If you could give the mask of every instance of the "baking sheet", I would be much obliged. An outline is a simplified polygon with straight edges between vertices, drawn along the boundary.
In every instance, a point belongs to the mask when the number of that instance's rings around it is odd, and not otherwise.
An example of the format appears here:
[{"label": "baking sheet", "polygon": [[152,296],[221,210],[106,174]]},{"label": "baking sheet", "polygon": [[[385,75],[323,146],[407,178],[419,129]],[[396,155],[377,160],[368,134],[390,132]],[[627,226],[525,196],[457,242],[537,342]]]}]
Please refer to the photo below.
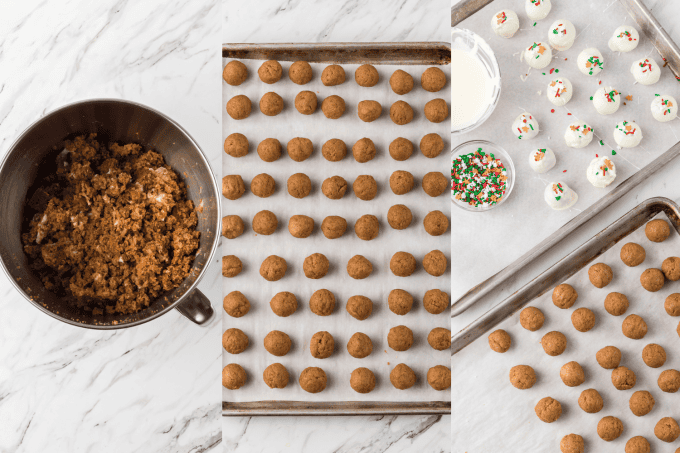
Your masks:
[{"label": "baking sheet", "polygon": [[[524,12],[523,4],[507,0],[497,0],[458,25],[474,31],[487,41],[497,55],[502,75],[502,90],[500,102],[489,120],[473,132],[453,139],[453,145],[472,139],[487,139],[503,146],[512,156],[517,173],[517,180],[511,196],[503,206],[481,215],[458,210],[452,225],[462,231],[453,238],[452,247],[460,253],[459,263],[464,263],[479,255],[498,258],[483,270],[459,264],[452,269],[461,277],[454,280],[453,299],[462,294],[474,284],[484,280],[510,263],[517,255],[498,254],[499,241],[479,241],[474,251],[464,246],[475,237],[491,233],[489,225],[501,225],[513,234],[504,236],[503,245],[511,250],[528,250],[677,142],[680,136],[680,119],[662,125],[652,118],[650,106],[655,94],[669,93],[677,98],[680,93],[679,86],[670,70],[664,68],[660,82],[650,86],[636,85],[629,69],[633,62],[649,54],[659,63],[663,63],[651,42],[642,34],[640,45],[633,52],[618,54],[610,51],[607,43],[615,28],[622,24],[635,24],[617,0],[602,2],[554,2],[547,18],[533,25]],[[531,70],[525,81],[520,78],[527,74],[529,67],[519,60],[519,52],[535,40],[547,41],[549,25],[561,18],[572,20],[579,35],[571,49],[560,53],[545,70]],[[596,189],[586,180],[586,167],[596,154],[610,156],[613,149],[618,155],[611,157],[617,166],[617,180],[606,189]],[[563,180],[578,193],[579,199],[573,208],[565,211],[552,211],[543,200],[543,191],[547,182]],[[622,99],[629,94],[634,97],[614,115],[602,116],[596,112],[590,98],[597,88],[610,84],[622,93]],[[607,145],[601,147],[596,139],[585,149],[569,149],[564,143],[563,135],[569,123],[577,118],[588,122]],[[625,118],[636,121],[643,129],[644,137],[640,146],[630,149],[617,150],[612,135],[615,123]],[[559,69],[557,76],[569,78],[574,87],[574,98],[564,107],[555,107],[547,100],[546,87],[553,76],[548,73],[551,68]],[[490,27],[491,17],[502,8],[513,8],[520,16],[520,30],[511,40],[495,36]],[[584,76],[576,66],[576,56],[588,46],[596,46],[607,60],[599,78]],[[535,139],[519,141],[511,131],[511,123],[523,108],[537,116],[542,131]],[[529,167],[528,156],[532,148],[551,147],[557,158],[557,165],[546,174],[535,174]],[[541,225],[541,228],[525,228],[531,224]]]},{"label": "baking sheet", "polygon": [[[425,173],[436,170],[447,174],[449,153],[443,152],[437,159],[427,159],[419,152],[418,143],[425,134],[435,132],[442,136],[448,149],[449,120],[434,125],[424,118],[423,107],[428,100],[440,97],[448,101],[449,84],[438,93],[430,93],[420,89],[419,78],[426,66],[404,66],[375,65],[381,78],[377,87],[361,88],[354,81],[355,65],[343,64],[348,78],[343,85],[325,88],[319,79],[325,64],[312,64],[314,75],[312,82],[303,86],[294,85],[288,78],[289,62],[281,62],[285,74],[277,84],[265,85],[256,75],[262,61],[240,60],[249,68],[249,79],[239,87],[223,86],[223,106],[235,94],[246,94],[254,105],[249,119],[236,122],[223,111],[223,139],[232,132],[242,132],[250,140],[250,154],[238,160],[224,154],[222,174],[241,174],[248,188],[253,176],[268,172],[277,182],[277,192],[272,196],[262,200],[248,191],[237,201],[222,199],[223,215],[240,214],[246,224],[245,235],[233,240],[223,240],[223,253],[239,256],[244,264],[244,271],[234,279],[223,278],[223,294],[236,290],[243,292],[251,301],[251,312],[237,320],[223,313],[223,329],[238,327],[250,337],[250,346],[244,353],[234,356],[224,352],[223,365],[233,362],[241,364],[249,375],[247,384],[237,391],[223,390],[223,401],[293,400],[305,401],[450,401],[450,391],[434,391],[426,382],[427,369],[436,365],[449,365],[449,351],[434,351],[427,342],[427,334],[435,327],[449,328],[448,311],[434,316],[422,308],[422,297],[428,289],[437,288],[449,293],[450,272],[435,278],[422,269],[422,257],[431,250],[440,249],[449,257],[450,233],[437,237],[428,235],[422,226],[424,215],[438,209],[448,215],[448,191],[435,199],[424,194],[419,183]],[[299,387],[297,380],[301,371],[310,366],[323,367],[329,379],[326,391],[310,395]],[[308,280],[301,271],[304,257],[316,252],[325,254],[331,263],[330,274],[319,280]],[[313,292],[322,288],[330,289],[336,297],[336,309],[330,317],[319,317],[310,312],[308,302]],[[389,259],[399,250],[411,252],[418,260],[418,269],[410,278],[398,278],[389,271]],[[284,357],[273,357],[263,347],[263,338],[270,330],[280,330],[292,337],[293,349]],[[283,256],[288,264],[287,276],[277,282],[266,282],[259,274],[260,263],[271,254]],[[376,374],[377,388],[366,396],[354,392],[348,384],[351,370],[366,366]],[[298,299],[298,311],[287,319],[275,316],[268,305],[272,296],[281,291],[292,291]],[[406,289],[415,297],[414,309],[406,316],[397,316],[387,308],[387,294],[394,288]],[[387,346],[387,332],[396,325],[406,325],[414,331],[415,343],[407,352],[395,352]],[[279,218],[279,229],[271,236],[255,236],[250,225],[254,214],[264,209],[272,210]],[[280,362],[289,370],[291,381],[285,389],[272,390],[262,381],[262,373],[268,364]],[[406,363],[415,371],[418,378],[416,385],[407,391],[396,390],[389,381],[389,372],[397,363]],[[325,330],[335,339],[335,353],[328,359],[314,359],[309,352],[309,342],[313,334]],[[380,235],[372,241],[360,241],[353,232],[354,221],[364,214],[373,214],[380,219]],[[314,145],[314,154],[304,162],[294,162],[285,155],[286,142],[297,136],[310,138]],[[354,179],[361,174],[372,174],[379,185],[377,197],[371,201],[358,200],[350,189]],[[289,196],[286,189],[287,178],[298,171],[307,174],[313,182],[312,195],[300,200]],[[386,221],[387,210],[394,204],[406,204],[414,215],[412,225],[404,231],[393,230]],[[366,333],[373,341],[373,353],[365,359],[356,359],[347,354],[346,343],[354,332]],[[287,231],[288,218],[297,214],[307,215],[315,219],[315,232],[307,239],[294,239]],[[391,192],[388,181],[392,172],[400,169],[411,171],[418,183],[410,193],[399,197]],[[365,295],[373,301],[373,313],[367,320],[357,321],[344,310],[347,299],[354,295]],[[346,273],[347,260],[357,254],[365,255],[375,267],[370,278],[354,281]],[[284,149],[283,157],[272,164],[261,161],[256,152],[257,143],[268,137],[278,138]],[[327,240],[320,231],[321,220],[330,215],[340,215],[348,221],[348,230],[342,238]],[[413,92],[400,97],[391,91],[387,80],[397,68],[408,72],[416,79]],[[389,106],[398,99],[408,101],[414,109],[415,118],[408,126],[395,126],[389,118]],[[321,194],[323,179],[334,175],[344,176],[350,187],[342,200],[330,200]],[[332,93],[345,98],[347,109],[341,120],[328,120],[320,110],[321,100]],[[351,146],[362,137],[371,137],[377,148],[377,158],[360,165],[351,156]],[[284,111],[276,117],[266,117],[257,108],[261,96],[268,91],[275,91],[284,98]],[[321,155],[321,144],[332,138],[342,139],[348,146],[348,156],[342,162],[328,162]],[[310,116],[301,115],[293,105],[294,95],[303,90],[315,91],[319,99],[318,111]],[[383,105],[383,116],[371,123],[364,123],[355,116],[358,102],[366,99],[376,100]],[[414,142],[414,154],[405,162],[394,161],[388,154],[389,143],[400,135]]]},{"label": "baking sheet", "polygon": [[[499,355],[490,349],[485,335],[455,355],[452,364],[453,369],[462,368],[460,364],[475,362],[476,366],[465,368],[465,372],[453,373],[452,394],[458,408],[453,419],[453,451],[502,451],[511,444],[514,451],[558,451],[560,438],[572,432],[584,437],[587,451],[622,452],[627,440],[636,435],[645,436],[652,446],[652,451],[670,451],[677,447],[677,441],[672,448],[654,437],[654,425],[664,416],[680,418],[678,395],[665,393],[658,388],[657,379],[662,370],[680,368],[679,340],[676,330],[680,318],[668,316],[664,308],[664,301],[669,294],[680,291],[680,282],[667,282],[661,291],[649,293],[640,286],[639,275],[650,266],[660,268],[663,258],[680,254],[680,238],[675,230],[664,243],[653,243],[647,239],[641,226],[594,261],[606,263],[612,268],[614,279],[606,288],[598,289],[591,285],[587,275],[588,265],[567,281],[580,295],[572,308],[563,311],[552,304],[550,291],[528,304],[543,310],[546,320],[542,328],[535,333],[521,328],[518,312],[496,327],[506,330],[512,338],[513,344],[508,352]],[[616,390],[611,383],[611,371],[598,366],[595,355],[598,350],[609,345],[617,346],[622,352],[622,364],[635,372],[638,381],[633,389],[625,391]],[[552,424],[543,423],[535,416],[534,407],[539,400],[549,395],[561,402],[563,411],[561,418]],[[511,367],[522,364],[531,365],[537,373],[537,382],[531,389],[520,391],[510,384],[508,375]],[[624,434],[613,442],[604,442],[597,434],[596,427],[600,419],[610,415],[618,417],[624,423]],[[648,390],[657,401],[652,412],[642,417],[634,416],[627,405],[630,397],[637,390]],[[568,343],[566,351],[558,357],[547,356],[540,344],[541,337],[553,329],[565,333]],[[629,314],[638,314],[644,318],[648,326],[648,334],[641,340],[631,340],[621,333],[622,322]],[[571,388],[564,385],[559,376],[561,365],[574,360],[584,368],[586,379],[584,384]],[[637,242],[646,249],[646,259],[641,265],[629,269],[619,258],[621,247],[628,242]],[[641,356],[643,346],[655,342],[666,348],[667,360],[663,367],[654,370],[643,363]],[[604,407],[598,414],[588,414],[582,411],[577,403],[580,392],[595,387],[604,399]],[[603,303],[607,294],[614,291],[624,293],[631,304],[625,315],[615,317],[605,312]],[[573,310],[586,306],[596,314],[596,325],[591,331],[584,333],[576,331],[570,320]],[[664,213],[654,217],[667,219]]]}]

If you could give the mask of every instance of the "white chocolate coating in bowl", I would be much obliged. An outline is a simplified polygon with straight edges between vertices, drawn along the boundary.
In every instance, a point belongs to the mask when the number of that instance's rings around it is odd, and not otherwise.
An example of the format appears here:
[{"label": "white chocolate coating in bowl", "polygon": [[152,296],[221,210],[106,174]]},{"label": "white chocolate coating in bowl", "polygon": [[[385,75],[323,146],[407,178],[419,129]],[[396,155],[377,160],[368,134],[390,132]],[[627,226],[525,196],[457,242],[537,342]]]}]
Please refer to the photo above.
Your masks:
[{"label": "white chocolate coating in bowl", "polygon": [[622,121],[617,123],[614,129],[613,135],[616,142],[621,148],[632,148],[639,145],[643,137],[641,128],[634,122],[626,121]]},{"label": "white chocolate coating in bowl", "polygon": [[572,99],[573,93],[573,88],[571,82],[565,78],[556,78],[550,82],[546,90],[547,96],[551,103],[556,106],[564,106]]},{"label": "white chocolate coating in bowl", "polygon": [[667,95],[655,96],[655,98],[651,104],[651,111],[654,118],[655,119],[660,122],[667,122],[673,120],[677,117],[678,109],[677,103],[674,97]]},{"label": "white chocolate coating in bowl", "polygon": [[552,24],[549,30],[549,42],[552,48],[558,51],[565,51],[572,47],[576,36],[576,31],[574,26],[569,20],[558,20]]},{"label": "white chocolate coating in bowl", "polygon": [[578,201],[578,195],[565,183],[561,181],[552,182],[547,185],[544,192],[544,199],[551,208],[555,210],[563,210],[571,207]]},{"label": "white chocolate coating in bowl", "polygon": [[630,70],[634,77],[637,83],[644,85],[650,85],[659,81],[661,73],[660,67],[653,58],[647,57],[633,63]]},{"label": "white chocolate coating in bowl", "polygon": [[535,117],[529,112],[524,113],[519,115],[514,121],[512,125],[512,129],[515,135],[521,140],[529,140],[537,136],[539,132],[539,125]]},{"label": "white chocolate coating in bowl", "polygon": [[498,12],[491,18],[491,27],[495,34],[504,38],[512,38],[519,28],[519,19],[516,13],[512,10],[507,9]]},{"label": "white chocolate coating in bowl", "polygon": [[529,155],[529,162],[531,169],[537,173],[545,173],[551,169],[556,165],[556,158],[554,152],[549,148],[538,149],[534,149]]},{"label": "white chocolate coating in bowl", "polygon": [[544,19],[548,15],[551,10],[551,0],[525,0],[525,10],[530,20],[535,21]]},{"label": "white chocolate coating in bowl", "polygon": [[610,86],[599,87],[591,98],[594,106],[598,113],[602,115],[609,115],[615,113],[619,108],[621,104],[620,94],[617,90]]},{"label": "white chocolate coating in bowl", "polygon": [[608,42],[609,47],[612,51],[625,52],[629,52],[635,49],[639,43],[639,33],[635,28],[629,25],[622,25],[615,30],[613,35]]},{"label": "white chocolate coating in bowl", "polygon": [[552,59],[552,51],[549,45],[541,42],[534,42],[531,46],[527,47],[522,53],[522,57],[529,66],[535,69],[542,69],[549,65]]},{"label": "white chocolate coating in bowl", "polygon": [[603,156],[595,158],[591,161],[587,169],[586,174],[588,180],[594,187],[603,188],[611,184],[616,179],[616,168],[614,162],[608,157]]},{"label": "white chocolate coating in bowl", "polygon": [[592,142],[594,134],[592,127],[583,122],[574,121],[566,129],[564,137],[566,145],[571,148],[583,148]]},{"label": "white chocolate coating in bowl", "polygon": [[594,76],[600,73],[603,69],[604,61],[602,54],[597,48],[592,47],[584,50],[578,55],[577,62],[577,66],[582,73],[589,76]]}]

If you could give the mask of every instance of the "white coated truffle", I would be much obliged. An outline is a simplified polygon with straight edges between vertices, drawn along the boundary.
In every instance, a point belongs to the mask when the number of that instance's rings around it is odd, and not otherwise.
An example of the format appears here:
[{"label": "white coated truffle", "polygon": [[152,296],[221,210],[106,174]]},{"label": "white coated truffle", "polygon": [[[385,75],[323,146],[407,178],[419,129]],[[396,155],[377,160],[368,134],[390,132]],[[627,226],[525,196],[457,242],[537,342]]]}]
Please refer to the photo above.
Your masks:
[{"label": "white coated truffle", "polygon": [[650,85],[659,81],[661,73],[660,67],[653,58],[644,58],[633,63],[630,70],[634,77],[637,83],[644,85]]},{"label": "white coated truffle", "polygon": [[584,122],[574,121],[566,129],[564,137],[566,145],[571,148],[582,148],[590,144],[593,139],[594,133],[592,128]]},{"label": "white coated truffle", "polygon": [[525,10],[529,18],[533,21],[542,20],[548,15],[551,10],[551,0],[526,0],[525,5]]},{"label": "white coated truffle", "polygon": [[547,204],[554,210],[563,210],[571,207],[578,201],[578,195],[564,182],[559,181],[548,184],[544,192],[544,198]]},{"label": "white coated truffle", "polygon": [[529,156],[529,162],[531,169],[537,173],[544,173],[548,171],[553,168],[556,164],[556,158],[554,152],[549,148],[539,148],[532,151]]},{"label": "white coated truffle", "polygon": [[565,51],[572,47],[576,36],[576,31],[574,26],[569,20],[558,20],[552,24],[549,30],[549,42],[552,48],[558,51]]},{"label": "white coated truffle", "polygon": [[652,102],[651,107],[652,114],[655,119],[660,122],[667,122],[676,118],[678,111],[677,103],[674,97],[667,95],[659,95],[661,96],[656,96]]},{"label": "white coated truffle", "polygon": [[622,121],[617,123],[613,132],[614,138],[619,147],[624,148],[632,148],[639,145],[643,137],[641,128],[634,122],[626,121]]},{"label": "white coated truffle", "polygon": [[580,53],[577,59],[577,66],[582,73],[589,76],[594,76],[598,74],[602,71],[604,62],[603,56],[597,48],[592,47],[584,50]]},{"label": "white coated truffle", "polygon": [[512,125],[512,129],[514,133],[519,139],[524,140],[528,140],[533,138],[537,136],[539,132],[539,125],[536,119],[528,112],[519,115],[514,121]]},{"label": "white coated truffle", "polygon": [[572,99],[573,93],[572,83],[567,78],[556,78],[551,81],[548,86],[546,91],[549,101],[556,106],[564,106]]},{"label": "white coated truffle", "polygon": [[635,28],[629,25],[622,25],[615,30],[613,35],[608,42],[609,47],[612,51],[619,52],[629,52],[635,49],[639,43],[639,33]]},{"label": "white coated truffle", "polygon": [[611,184],[616,179],[616,169],[615,165],[611,159],[607,157],[597,157],[591,161],[587,169],[586,175],[588,180],[594,187],[603,188]]},{"label": "white coated truffle", "polygon": [[617,90],[610,86],[599,87],[591,98],[594,106],[598,113],[602,115],[609,115],[615,113],[621,105],[620,94]]},{"label": "white coated truffle", "polygon": [[495,34],[504,38],[512,38],[519,28],[519,19],[516,13],[512,10],[506,9],[499,12],[492,17],[491,26]]},{"label": "white coated truffle", "polygon": [[535,42],[523,51],[522,57],[529,66],[535,69],[542,69],[549,65],[552,59],[552,51],[549,45],[541,42]]}]

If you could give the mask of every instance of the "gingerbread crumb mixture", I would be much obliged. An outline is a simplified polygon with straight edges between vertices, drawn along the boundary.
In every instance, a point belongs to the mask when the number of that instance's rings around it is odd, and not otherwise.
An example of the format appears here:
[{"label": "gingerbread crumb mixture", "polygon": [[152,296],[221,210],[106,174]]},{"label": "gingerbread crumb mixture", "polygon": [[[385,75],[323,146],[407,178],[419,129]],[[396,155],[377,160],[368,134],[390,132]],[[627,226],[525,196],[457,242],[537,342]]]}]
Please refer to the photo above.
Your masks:
[{"label": "gingerbread crumb mixture", "polygon": [[163,292],[176,288],[189,275],[201,235],[196,229],[198,219],[192,201],[187,199],[186,187],[160,154],[133,143],[123,145],[112,143],[106,146],[96,140],[96,133],[65,141],[65,149],[57,158],[57,170],[36,183],[38,187],[27,202],[22,241],[32,269],[39,275],[46,288],[61,297],[72,298],[76,304],[99,314],[104,312],[130,314],[146,307]]}]

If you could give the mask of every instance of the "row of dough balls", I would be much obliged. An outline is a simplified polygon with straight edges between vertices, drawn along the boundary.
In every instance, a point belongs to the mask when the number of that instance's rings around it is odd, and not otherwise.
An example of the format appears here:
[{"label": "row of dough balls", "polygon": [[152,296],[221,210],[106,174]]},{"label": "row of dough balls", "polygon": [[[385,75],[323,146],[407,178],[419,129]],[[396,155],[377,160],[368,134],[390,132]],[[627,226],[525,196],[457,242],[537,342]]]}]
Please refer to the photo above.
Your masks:
[{"label": "row of dough balls", "polygon": [[[327,387],[328,378],[324,370],[318,367],[307,367],[301,373],[299,379],[300,387],[308,393],[320,393]],[[367,394],[374,390],[376,386],[376,379],[374,373],[369,368],[361,367],[352,371],[350,378],[350,387],[358,393]],[[263,380],[271,389],[282,389],[288,385],[290,378],[289,373],[285,366],[279,363],[275,363],[268,366],[263,373]],[[390,373],[390,380],[395,389],[404,390],[411,388],[417,381],[416,373],[406,364],[400,363],[394,367]],[[231,363],[223,368],[222,375],[222,385],[229,390],[236,390],[242,387],[247,381],[247,373],[241,366],[235,363]],[[427,373],[427,382],[434,390],[442,391],[451,387],[451,375],[450,368],[442,365],[438,365],[430,368]]]},{"label": "row of dough balls", "polygon": [[[291,159],[297,162],[304,161],[313,154],[314,147],[310,139],[299,137],[295,137],[287,143],[286,152]],[[244,157],[249,153],[250,145],[246,136],[239,133],[232,133],[224,141],[224,151],[229,155],[236,158]],[[274,138],[267,138],[259,143],[257,147],[257,155],[265,162],[275,162],[282,156],[282,146],[279,140]],[[337,139],[330,139],[323,144],[321,152],[326,161],[335,162],[343,160],[347,155],[347,147],[343,140]],[[428,158],[434,158],[440,155],[444,148],[444,141],[437,133],[430,133],[422,137],[419,146],[423,155]],[[352,154],[357,162],[364,163],[373,159],[377,153],[375,145],[370,138],[362,138],[355,143],[352,148]],[[389,144],[389,154],[394,160],[405,161],[413,154],[414,146],[411,141],[400,136]]]},{"label": "row of dough balls", "polygon": [[[336,299],[333,293],[326,289],[321,289],[314,292],[309,301],[310,311],[318,316],[331,316],[335,310]],[[298,298],[291,292],[279,292],[270,300],[270,307],[273,313],[280,317],[288,317],[298,311]],[[235,318],[244,317],[250,310],[251,304],[247,297],[239,291],[232,291],[223,299],[223,308],[228,315]],[[447,293],[437,289],[430,289],[424,295],[422,301],[423,307],[428,313],[436,315],[443,313],[449,306],[450,299]],[[401,289],[393,289],[388,296],[388,307],[394,313],[401,316],[408,314],[413,307],[414,299],[410,293]],[[373,303],[371,299],[360,294],[349,298],[346,304],[346,309],[349,314],[356,319],[362,321],[366,319],[373,313]]]},{"label": "row of dough balls", "polygon": [[[429,92],[439,92],[446,84],[446,75],[442,70],[436,67],[430,67],[423,72],[420,79],[422,88]],[[232,60],[223,68],[223,80],[232,86],[239,86],[248,79],[248,69],[243,63],[237,60]],[[305,85],[313,79],[313,70],[310,64],[304,61],[296,61],[289,67],[289,77],[292,82],[299,85]],[[261,81],[267,84],[273,84],[282,79],[283,69],[280,63],[274,60],[269,60],[262,63],[258,71],[258,75]],[[390,78],[389,82],[392,89],[397,95],[404,95],[410,92],[414,87],[413,77],[408,73],[402,70],[396,70]],[[355,70],[355,82],[362,87],[373,87],[379,83],[380,77],[376,68],[369,64],[364,64]],[[321,80],[324,86],[337,86],[343,84],[346,80],[346,73],[342,66],[334,64],[328,66],[322,71]]]},{"label": "row of dough balls", "polygon": [[[443,173],[434,171],[423,175],[421,186],[424,192],[431,197],[437,197],[446,192],[449,186],[449,179]],[[410,192],[416,184],[413,174],[405,170],[397,170],[392,173],[389,179],[390,188],[395,195],[404,195]],[[353,189],[356,196],[365,201],[371,200],[377,195],[378,187],[376,180],[370,175],[359,175],[353,183]],[[300,199],[309,195],[312,190],[311,180],[306,174],[296,173],[287,179],[287,188],[289,195]],[[240,198],[246,191],[245,183],[241,175],[227,175],[222,178],[222,193],[224,197],[232,201]],[[324,180],[321,186],[323,195],[332,200],[338,200],[343,198],[348,188],[348,183],[343,177],[336,175]],[[251,192],[261,198],[266,198],[274,194],[276,190],[276,182],[271,175],[263,173],[254,177],[251,183]]]},{"label": "row of dough balls", "polygon": [[[320,253],[315,253],[305,258],[303,264],[303,271],[306,277],[312,279],[320,279],[328,274],[330,267],[330,263],[326,256]],[[262,262],[260,269],[260,275],[266,280],[271,282],[280,280],[285,276],[287,269],[287,264],[284,258],[275,255],[271,255]],[[409,277],[417,269],[417,262],[414,256],[407,252],[399,251],[393,255],[390,261],[390,269],[395,276],[402,277]],[[448,260],[441,250],[432,250],[424,256],[422,263],[423,269],[432,276],[437,277],[444,275],[448,266]],[[373,270],[373,265],[368,259],[361,255],[356,255],[347,262],[347,274],[354,279],[363,279],[369,277]],[[222,257],[222,275],[230,279],[240,274],[243,268],[241,260],[236,255],[228,255]]]}]

